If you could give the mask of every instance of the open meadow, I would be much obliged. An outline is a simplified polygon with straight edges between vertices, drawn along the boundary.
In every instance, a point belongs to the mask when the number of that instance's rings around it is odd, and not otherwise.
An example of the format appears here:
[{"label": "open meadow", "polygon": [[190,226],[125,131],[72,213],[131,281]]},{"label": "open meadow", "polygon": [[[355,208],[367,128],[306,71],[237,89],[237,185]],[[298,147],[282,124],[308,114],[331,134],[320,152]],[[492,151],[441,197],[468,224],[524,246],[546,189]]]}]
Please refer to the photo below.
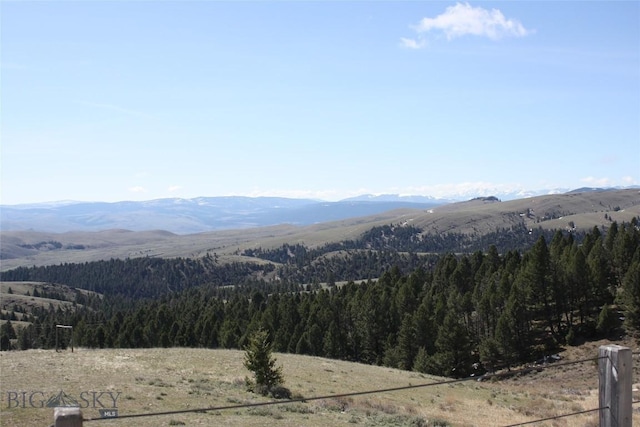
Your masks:
[{"label": "open meadow", "polygon": [[[476,380],[396,391],[335,398],[327,396],[440,382],[442,378],[382,367],[290,354],[276,354],[278,365],[282,366],[287,388],[291,390],[293,399],[306,398],[310,401],[246,408],[233,408],[234,406],[264,402],[268,399],[246,391],[245,379],[250,373],[243,366],[244,351],[175,348],[163,349],[115,349],[93,350],[81,348],[74,351],[33,350],[0,352],[1,386],[0,423],[3,427],[18,426],[47,427],[53,422],[53,409],[46,406],[49,399],[76,400],[83,409],[84,419],[100,417],[99,408],[117,409],[120,416],[219,407],[228,409],[132,418],[92,420],[84,423],[90,426],[148,426],[195,425],[256,426],[270,425],[293,426],[421,426],[441,425],[464,426],[501,426],[597,408],[597,369],[594,361],[549,368],[513,378],[480,382]],[[538,424],[552,426],[597,426],[597,411]],[[595,357],[600,343],[568,349],[564,361]],[[639,363],[635,356],[635,389],[637,390]],[[640,414],[635,407],[634,421],[640,422]],[[634,400],[640,396],[635,390]]]}]

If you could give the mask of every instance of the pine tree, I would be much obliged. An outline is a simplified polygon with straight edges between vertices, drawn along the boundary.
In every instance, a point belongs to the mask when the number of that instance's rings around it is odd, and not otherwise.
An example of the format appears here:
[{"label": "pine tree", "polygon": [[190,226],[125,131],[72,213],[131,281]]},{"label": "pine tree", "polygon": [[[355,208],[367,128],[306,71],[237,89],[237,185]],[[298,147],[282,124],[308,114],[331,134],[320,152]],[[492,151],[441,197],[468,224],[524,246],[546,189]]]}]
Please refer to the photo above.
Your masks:
[{"label": "pine tree", "polygon": [[530,325],[527,308],[524,303],[525,295],[521,281],[516,281],[513,285],[507,302],[504,310],[498,319],[496,328],[495,337],[500,352],[504,361],[508,366],[520,360],[526,360],[529,355],[531,342]]},{"label": "pine tree", "polygon": [[4,351],[11,350],[12,346],[11,345],[11,339],[16,338],[16,334],[14,330],[10,320],[7,320],[0,328],[0,351]]},{"label": "pine tree", "polygon": [[459,318],[459,314],[449,311],[445,317],[444,321],[438,332],[438,337],[436,341],[437,352],[433,357],[433,362],[435,370],[433,373],[440,375],[455,377],[465,377],[471,372],[472,358],[472,342],[464,326]]},{"label": "pine tree", "polygon": [[606,337],[613,331],[617,324],[617,320],[618,318],[616,314],[608,305],[604,305],[601,310],[600,314],[599,314],[596,328],[597,332]]},{"label": "pine tree", "polygon": [[329,328],[324,336],[323,343],[323,355],[326,357],[337,359],[344,357],[344,341],[341,337],[340,329],[335,321],[331,321]]},{"label": "pine tree", "polygon": [[0,330],[2,333],[7,335],[10,339],[14,339],[17,338],[17,335],[10,320],[7,320],[0,328]]},{"label": "pine tree", "polygon": [[18,333],[18,348],[21,350],[26,350],[31,349],[33,345],[32,341],[33,329],[33,325],[20,329]]},{"label": "pine tree", "polygon": [[414,359],[417,353],[416,342],[416,330],[415,321],[412,315],[405,313],[401,327],[398,333],[398,339],[397,348],[400,360],[398,368],[406,370],[411,370],[414,364]]},{"label": "pine tree", "polygon": [[625,315],[627,324],[638,331],[640,331],[640,249],[636,254],[634,262],[630,266],[624,278],[623,285],[623,301],[625,309]]},{"label": "pine tree", "polygon": [[527,254],[521,278],[527,290],[534,309],[541,310],[543,316],[551,333],[555,335],[557,332],[558,323],[554,312],[557,307],[553,307],[556,300],[556,293],[559,288],[553,279],[551,264],[551,256],[544,237],[540,237],[532,248]]},{"label": "pine tree", "polygon": [[0,351],[6,351],[11,350],[11,343],[9,337],[4,333],[3,332],[0,336]]},{"label": "pine tree", "polygon": [[430,368],[429,361],[429,355],[427,351],[424,347],[420,347],[415,358],[414,363],[413,370],[417,372],[424,373],[428,373]]},{"label": "pine tree", "polygon": [[276,360],[272,355],[272,345],[269,339],[267,330],[260,329],[250,335],[245,355],[244,366],[254,374],[254,383],[249,385],[257,387],[254,389],[264,395],[273,394],[274,390],[284,383],[284,379],[281,367],[276,367]]}]

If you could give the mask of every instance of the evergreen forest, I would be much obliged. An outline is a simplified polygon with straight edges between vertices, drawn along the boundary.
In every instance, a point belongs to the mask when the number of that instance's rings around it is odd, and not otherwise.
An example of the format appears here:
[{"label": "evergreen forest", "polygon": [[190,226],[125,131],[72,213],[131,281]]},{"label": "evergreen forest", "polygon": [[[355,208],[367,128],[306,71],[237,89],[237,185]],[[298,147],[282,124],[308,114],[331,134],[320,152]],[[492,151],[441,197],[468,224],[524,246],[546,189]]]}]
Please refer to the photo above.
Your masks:
[{"label": "evergreen forest", "polygon": [[[2,350],[56,347],[56,324],[73,325],[73,345],[94,348],[196,347],[215,348],[245,348],[252,333],[262,329],[268,332],[274,351],[321,356],[460,378],[527,363],[554,353],[562,346],[575,345],[590,340],[640,332],[640,221],[636,217],[629,223],[613,223],[605,230],[597,227],[580,234],[564,231],[504,229],[480,239],[459,235],[423,236],[416,227],[395,225],[376,227],[357,239],[311,248],[298,243],[269,249],[257,248],[238,254],[251,261],[222,263],[214,253],[201,258],[132,258],[39,267],[22,267],[0,273],[2,282],[33,281],[65,285],[95,293],[76,292],[73,303],[66,306],[3,306],[0,338]],[[58,345],[70,345],[71,335],[60,333]],[[38,296],[54,299],[63,298],[53,293]],[[27,327],[13,326],[19,321]]]}]

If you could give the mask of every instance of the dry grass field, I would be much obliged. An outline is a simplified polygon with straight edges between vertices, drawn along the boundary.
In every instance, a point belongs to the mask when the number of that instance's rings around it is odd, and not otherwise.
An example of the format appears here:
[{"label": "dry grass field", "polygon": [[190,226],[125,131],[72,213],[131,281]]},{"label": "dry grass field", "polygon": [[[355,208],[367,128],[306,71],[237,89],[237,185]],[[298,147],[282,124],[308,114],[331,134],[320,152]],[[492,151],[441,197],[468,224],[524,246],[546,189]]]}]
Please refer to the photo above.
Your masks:
[{"label": "dry grass field", "polygon": [[[79,349],[57,353],[51,350],[0,352],[0,426],[45,426],[52,424],[53,408],[33,406],[45,405],[48,398],[63,392],[88,408],[83,409],[84,418],[99,418],[98,406],[113,406],[113,396],[120,415],[189,410],[216,407],[228,409],[134,418],[96,420],[84,423],[89,426],[168,426],[175,425],[198,426],[220,425],[231,426],[425,426],[430,425],[475,426],[501,426],[596,408],[598,383],[595,362],[589,362],[555,368],[498,381],[470,381],[359,396],[316,399],[310,398],[438,382],[441,378],[381,367],[289,354],[275,354],[282,367],[287,385],[295,398],[306,398],[310,401],[246,408],[233,408],[233,406],[269,401],[245,390],[244,379],[250,374],[243,366],[243,351],[171,348],[167,349],[119,349],[99,350]],[[597,426],[597,412],[536,424],[548,426]],[[568,350],[565,360],[596,357],[599,342]],[[640,415],[636,407],[634,421],[640,423]],[[636,389],[639,365],[636,357]],[[636,390],[634,399],[640,398]]]}]

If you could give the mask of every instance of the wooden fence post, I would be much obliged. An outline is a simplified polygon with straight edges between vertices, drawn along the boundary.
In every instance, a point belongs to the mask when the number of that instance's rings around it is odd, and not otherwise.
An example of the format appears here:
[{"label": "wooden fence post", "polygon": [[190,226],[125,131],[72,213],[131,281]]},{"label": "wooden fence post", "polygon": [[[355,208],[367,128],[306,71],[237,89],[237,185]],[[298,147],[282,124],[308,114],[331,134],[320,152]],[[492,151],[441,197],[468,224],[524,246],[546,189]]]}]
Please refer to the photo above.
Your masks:
[{"label": "wooden fence post", "polygon": [[81,411],[79,407],[54,407],[54,427],[83,427],[83,416]]},{"label": "wooden fence post", "polygon": [[632,427],[632,353],[630,348],[617,345],[608,345],[599,347],[599,407],[603,408],[599,412],[600,427]]}]

